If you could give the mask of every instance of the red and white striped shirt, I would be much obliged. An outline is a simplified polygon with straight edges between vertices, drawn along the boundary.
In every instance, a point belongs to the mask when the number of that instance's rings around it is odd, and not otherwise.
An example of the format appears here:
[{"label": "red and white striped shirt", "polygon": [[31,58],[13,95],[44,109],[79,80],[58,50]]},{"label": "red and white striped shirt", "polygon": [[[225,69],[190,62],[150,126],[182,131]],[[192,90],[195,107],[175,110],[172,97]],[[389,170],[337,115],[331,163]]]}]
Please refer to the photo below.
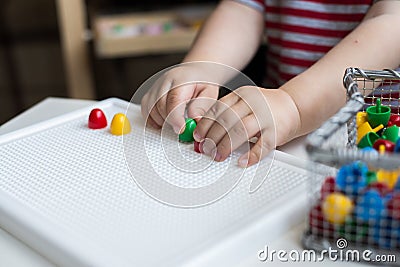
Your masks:
[{"label": "red and white striped shirt", "polygon": [[275,87],[279,86],[308,68],[319,59],[357,26],[364,17],[374,0],[298,0],[236,0],[240,2],[263,12],[264,13],[266,33],[268,45],[267,62],[267,78],[264,85]]}]

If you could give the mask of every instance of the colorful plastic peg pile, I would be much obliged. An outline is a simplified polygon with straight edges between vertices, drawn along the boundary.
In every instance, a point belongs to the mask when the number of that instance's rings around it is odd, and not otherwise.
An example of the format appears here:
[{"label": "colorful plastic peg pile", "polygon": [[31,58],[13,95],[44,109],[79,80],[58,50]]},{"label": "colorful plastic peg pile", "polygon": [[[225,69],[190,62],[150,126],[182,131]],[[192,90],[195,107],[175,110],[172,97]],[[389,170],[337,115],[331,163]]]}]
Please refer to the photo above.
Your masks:
[{"label": "colorful plastic peg pile", "polygon": [[[111,134],[115,135],[119,135],[128,134],[131,130],[131,128],[130,123],[128,119],[125,115],[121,113],[116,113],[113,118],[110,126],[110,130]],[[104,113],[101,109],[95,108],[90,112],[88,120],[88,128],[93,129],[102,129],[106,127],[107,125],[107,121],[106,117]]]},{"label": "colorful plastic peg pile", "polygon": [[376,99],[376,105],[368,107],[365,112],[358,112],[356,117],[357,131],[357,147],[362,148],[371,147],[380,153],[391,152],[400,153],[400,115],[394,114],[390,114],[390,107],[381,104],[381,99]]},{"label": "colorful plastic peg pile", "polygon": [[[400,168],[396,170],[371,169],[363,162],[354,162],[339,168],[336,177],[330,176],[325,179],[321,186],[318,202],[310,211],[309,222],[311,231],[325,237],[343,237],[348,240],[370,244],[371,240],[377,247],[394,249],[400,247]],[[357,131],[357,146],[366,153],[400,153],[400,115],[390,114],[390,108],[381,104],[381,100],[377,98],[376,105],[367,108],[366,112],[359,112],[356,117]]]},{"label": "colorful plastic peg pile", "polygon": [[367,165],[361,162],[354,162],[350,164],[342,166],[338,171],[336,177],[330,176],[325,178],[321,186],[318,200],[314,207],[310,210],[309,219],[309,224],[311,232],[329,238],[338,237],[345,237],[347,240],[371,245],[371,239],[373,244],[383,248],[400,248],[400,181],[399,177],[400,171],[370,170]]}]

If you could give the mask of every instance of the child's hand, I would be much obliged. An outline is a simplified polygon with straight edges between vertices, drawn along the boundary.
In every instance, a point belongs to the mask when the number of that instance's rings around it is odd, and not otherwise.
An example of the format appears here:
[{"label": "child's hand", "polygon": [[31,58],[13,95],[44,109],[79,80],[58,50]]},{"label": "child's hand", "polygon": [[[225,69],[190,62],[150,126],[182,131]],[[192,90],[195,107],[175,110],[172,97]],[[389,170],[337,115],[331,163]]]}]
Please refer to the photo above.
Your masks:
[{"label": "child's hand", "polygon": [[[194,133],[194,138],[198,141],[202,141],[201,148],[204,153],[210,155],[215,155],[215,161],[224,161],[230,154],[233,151],[253,137],[258,137],[258,140],[251,150],[240,157],[238,162],[239,166],[244,167],[255,164],[268,154],[272,149],[289,141],[297,136],[301,124],[299,113],[295,104],[292,99],[285,91],[278,89],[265,89],[252,86],[246,86],[240,88],[221,99],[216,104],[211,107],[204,117],[200,120]],[[212,144],[215,143],[216,147]]]},{"label": "child's hand", "polygon": [[168,71],[161,76],[143,98],[141,104],[141,109],[143,117],[147,120],[147,124],[155,128],[160,128],[166,120],[173,128],[176,133],[182,132],[185,124],[185,111],[187,107],[187,117],[196,118],[204,115],[218,97],[219,87],[218,85],[202,82],[195,81],[207,81],[205,77],[209,76],[205,69],[195,64],[187,65],[183,64]]}]

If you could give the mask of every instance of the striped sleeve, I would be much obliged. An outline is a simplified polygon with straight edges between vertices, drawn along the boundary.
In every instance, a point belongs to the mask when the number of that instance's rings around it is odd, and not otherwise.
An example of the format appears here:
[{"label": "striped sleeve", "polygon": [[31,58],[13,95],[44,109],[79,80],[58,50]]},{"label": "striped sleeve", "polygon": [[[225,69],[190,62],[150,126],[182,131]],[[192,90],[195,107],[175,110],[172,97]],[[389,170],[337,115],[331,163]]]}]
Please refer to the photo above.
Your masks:
[{"label": "striped sleeve", "polygon": [[361,22],[373,1],[371,0],[349,0],[347,1],[335,0],[265,0],[265,21],[266,33],[268,41],[267,70],[267,78],[266,85],[279,86],[305,70],[312,65],[349,33]]},{"label": "striped sleeve", "polygon": [[243,4],[260,11],[264,13],[265,12],[265,8],[264,1],[262,0],[233,0],[236,2]]}]

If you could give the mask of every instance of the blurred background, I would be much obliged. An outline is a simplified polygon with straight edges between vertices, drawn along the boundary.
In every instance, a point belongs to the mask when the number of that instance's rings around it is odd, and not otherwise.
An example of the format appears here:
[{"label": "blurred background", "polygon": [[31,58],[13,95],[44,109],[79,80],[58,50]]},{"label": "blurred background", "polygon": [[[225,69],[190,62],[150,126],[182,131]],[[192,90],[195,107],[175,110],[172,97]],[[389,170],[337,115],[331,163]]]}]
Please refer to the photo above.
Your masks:
[{"label": "blurred background", "polygon": [[[219,2],[214,0],[161,1],[153,0],[141,1],[122,0],[0,0],[0,125],[48,96],[99,100],[111,97],[118,97],[129,101],[137,88],[152,75],[165,68],[180,62],[189,48],[202,23]],[[261,82],[264,71],[263,53],[267,49],[263,46],[244,72],[257,83]]]}]

